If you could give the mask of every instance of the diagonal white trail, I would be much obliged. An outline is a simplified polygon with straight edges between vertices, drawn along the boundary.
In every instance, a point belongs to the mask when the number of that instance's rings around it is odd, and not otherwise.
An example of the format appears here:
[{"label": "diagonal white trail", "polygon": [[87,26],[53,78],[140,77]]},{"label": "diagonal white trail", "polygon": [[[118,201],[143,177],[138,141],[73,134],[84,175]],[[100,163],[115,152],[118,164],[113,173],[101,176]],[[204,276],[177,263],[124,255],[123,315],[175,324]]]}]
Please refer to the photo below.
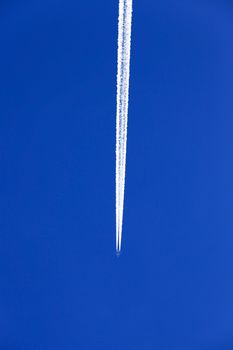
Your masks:
[{"label": "diagonal white trail", "polygon": [[130,61],[131,32],[132,20],[132,0],[119,0],[118,38],[118,55],[117,78],[117,101],[116,124],[116,251],[119,253],[121,249],[122,233],[124,198],[125,179],[126,157],[127,133],[128,111],[129,87]]}]

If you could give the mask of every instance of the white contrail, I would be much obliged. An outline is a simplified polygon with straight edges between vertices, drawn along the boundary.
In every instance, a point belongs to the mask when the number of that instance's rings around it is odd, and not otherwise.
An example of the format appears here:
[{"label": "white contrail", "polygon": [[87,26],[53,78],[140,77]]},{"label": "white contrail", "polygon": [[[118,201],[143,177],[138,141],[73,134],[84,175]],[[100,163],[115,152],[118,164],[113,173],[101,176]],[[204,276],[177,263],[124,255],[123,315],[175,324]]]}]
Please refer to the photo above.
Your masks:
[{"label": "white contrail", "polygon": [[132,0],[119,0],[118,38],[118,56],[117,79],[117,101],[116,124],[116,251],[119,253],[121,249],[122,231],[123,218],[124,196],[125,178],[126,156],[127,132],[128,110],[129,86],[130,60],[131,33],[132,13]]}]

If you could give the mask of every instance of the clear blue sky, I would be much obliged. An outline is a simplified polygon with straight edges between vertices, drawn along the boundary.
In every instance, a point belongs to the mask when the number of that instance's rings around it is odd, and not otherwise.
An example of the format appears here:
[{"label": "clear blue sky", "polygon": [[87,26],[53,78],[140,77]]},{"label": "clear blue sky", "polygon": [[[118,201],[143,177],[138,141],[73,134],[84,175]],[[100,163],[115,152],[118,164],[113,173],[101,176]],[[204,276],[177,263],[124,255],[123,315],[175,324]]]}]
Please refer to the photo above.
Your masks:
[{"label": "clear blue sky", "polygon": [[0,4],[0,316],[0,350],[11,350],[229,350],[233,348],[233,80],[233,1],[213,0],[134,0],[126,188],[122,252],[118,259],[115,254],[115,115],[117,27],[118,5],[117,0],[88,1],[72,0],[3,0]]}]

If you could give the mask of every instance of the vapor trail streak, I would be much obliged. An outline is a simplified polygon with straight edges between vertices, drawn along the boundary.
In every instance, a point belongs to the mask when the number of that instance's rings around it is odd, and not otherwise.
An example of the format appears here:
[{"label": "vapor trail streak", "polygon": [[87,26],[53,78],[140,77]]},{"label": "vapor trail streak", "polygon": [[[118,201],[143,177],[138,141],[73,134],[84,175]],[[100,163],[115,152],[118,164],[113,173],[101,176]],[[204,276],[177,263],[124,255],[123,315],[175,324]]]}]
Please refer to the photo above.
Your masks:
[{"label": "vapor trail streak", "polygon": [[121,249],[122,233],[124,198],[125,179],[126,157],[127,133],[128,111],[129,85],[130,61],[131,32],[132,16],[132,0],[119,0],[118,36],[118,55],[117,78],[117,101],[116,124],[116,251],[119,253]]}]

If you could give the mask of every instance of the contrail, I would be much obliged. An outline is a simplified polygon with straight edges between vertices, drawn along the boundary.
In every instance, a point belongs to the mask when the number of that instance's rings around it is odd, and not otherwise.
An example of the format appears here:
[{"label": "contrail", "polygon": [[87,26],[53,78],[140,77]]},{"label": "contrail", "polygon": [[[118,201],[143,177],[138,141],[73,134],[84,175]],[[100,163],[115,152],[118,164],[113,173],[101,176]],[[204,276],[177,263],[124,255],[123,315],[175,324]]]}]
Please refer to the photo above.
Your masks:
[{"label": "contrail", "polygon": [[116,250],[118,254],[121,249],[122,233],[124,198],[125,179],[126,157],[127,133],[128,110],[129,88],[130,58],[131,35],[132,13],[132,0],[119,0],[118,36],[118,55],[117,78],[117,100],[116,123]]}]

